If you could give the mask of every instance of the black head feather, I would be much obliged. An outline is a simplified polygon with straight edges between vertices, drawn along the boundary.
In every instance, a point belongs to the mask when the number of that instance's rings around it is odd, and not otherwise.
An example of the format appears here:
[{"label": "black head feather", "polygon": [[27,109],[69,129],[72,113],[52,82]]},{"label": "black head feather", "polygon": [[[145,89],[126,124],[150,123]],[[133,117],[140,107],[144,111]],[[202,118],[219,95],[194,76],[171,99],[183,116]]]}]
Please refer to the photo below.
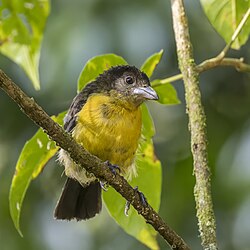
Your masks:
[{"label": "black head feather", "polygon": [[[134,66],[126,65],[121,65],[112,67],[101,74],[93,81],[85,86],[81,91],[74,99],[67,114],[64,119],[64,127],[67,131],[71,131],[74,127],[76,123],[76,115],[82,108],[87,101],[88,97],[94,93],[96,94],[101,93],[107,95],[111,95],[117,99],[122,99],[129,102],[134,102],[136,106],[140,105],[145,99],[137,96],[133,94],[133,90],[138,87],[145,87],[150,86],[150,82],[146,74],[141,71]],[[128,77],[131,78],[130,81],[127,81]]]},{"label": "black head feather", "polygon": [[121,65],[117,66],[114,66],[109,69],[105,71],[96,78],[96,82],[97,82],[102,85],[106,85],[110,90],[114,88],[115,88],[115,84],[117,80],[121,78],[125,75],[131,75],[135,78],[138,79],[138,84],[144,82],[144,84],[149,85],[150,87],[150,82],[146,74],[134,66],[126,65]]}]

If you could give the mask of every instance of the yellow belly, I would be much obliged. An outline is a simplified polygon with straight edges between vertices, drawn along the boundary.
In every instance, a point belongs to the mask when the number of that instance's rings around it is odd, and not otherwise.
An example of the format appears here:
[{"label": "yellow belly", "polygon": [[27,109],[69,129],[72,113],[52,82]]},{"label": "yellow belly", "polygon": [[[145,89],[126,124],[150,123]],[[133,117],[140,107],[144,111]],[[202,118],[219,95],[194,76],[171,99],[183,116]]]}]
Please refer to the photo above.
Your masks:
[{"label": "yellow belly", "polygon": [[128,168],[134,163],[135,156],[138,146],[138,142],[141,135],[141,127],[142,123],[141,118],[141,111],[139,107],[130,106],[122,101],[115,101],[111,98],[103,95],[92,95],[88,100],[80,112],[78,113],[77,124],[73,132],[73,136],[86,150],[95,155],[105,162],[107,159],[110,163],[118,165],[124,174]]}]

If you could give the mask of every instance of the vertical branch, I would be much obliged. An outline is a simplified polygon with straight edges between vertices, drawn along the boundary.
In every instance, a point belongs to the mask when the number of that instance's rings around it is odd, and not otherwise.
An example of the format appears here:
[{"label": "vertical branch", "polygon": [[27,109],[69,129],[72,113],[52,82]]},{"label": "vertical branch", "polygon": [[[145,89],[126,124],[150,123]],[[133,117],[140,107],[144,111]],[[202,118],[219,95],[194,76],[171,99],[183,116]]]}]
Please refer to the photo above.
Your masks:
[{"label": "vertical branch", "polygon": [[189,127],[191,134],[191,148],[193,156],[194,166],[194,173],[196,180],[194,191],[196,206],[199,229],[203,248],[211,250],[213,249],[217,249],[216,234],[216,226],[212,203],[210,177],[210,170],[208,164],[207,146],[206,123],[206,119],[203,107],[201,101],[201,95],[199,87],[198,73],[193,59],[192,46],[190,40],[187,20],[182,0],[171,0],[172,6],[173,23],[179,64],[180,69],[182,73],[185,87],[186,108],[189,118]]}]

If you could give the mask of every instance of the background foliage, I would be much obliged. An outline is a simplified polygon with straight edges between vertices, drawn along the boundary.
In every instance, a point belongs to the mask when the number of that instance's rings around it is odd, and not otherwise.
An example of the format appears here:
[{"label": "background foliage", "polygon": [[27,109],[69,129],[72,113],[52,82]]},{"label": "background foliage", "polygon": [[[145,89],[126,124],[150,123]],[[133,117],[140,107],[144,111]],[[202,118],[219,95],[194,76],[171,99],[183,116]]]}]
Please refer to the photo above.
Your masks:
[{"label": "background foliage", "polygon": [[[172,28],[169,2],[161,0],[127,1],[78,1],[68,1],[52,2],[52,11],[47,23],[41,55],[40,75],[42,89],[38,93],[30,88],[29,81],[19,68],[3,56],[0,57],[1,67],[32,96],[52,115],[67,109],[76,92],[76,84],[78,75],[86,61],[94,55],[113,52],[126,57],[127,61],[132,62],[139,67],[147,56],[164,48],[163,62],[159,66],[156,73],[156,78],[163,78],[178,72]],[[52,216],[54,207],[64,181],[60,176],[63,170],[52,160],[37,181],[32,183],[24,203],[22,219],[24,238],[20,238],[13,227],[8,208],[8,194],[14,167],[23,144],[32,136],[37,129],[20,111],[4,93],[0,92],[0,173],[0,201],[1,205],[0,216],[0,238],[3,249],[81,249],[83,245],[87,249],[147,249],[120,230],[104,211],[97,219],[82,223],[68,223],[54,221]],[[246,249],[250,244],[249,238],[250,180],[249,162],[250,138],[250,94],[249,75],[238,73],[231,68],[219,68],[201,75],[201,85],[208,122],[209,154],[213,175],[213,193],[219,240],[221,249]],[[155,143],[157,156],[161,159],[163,166],[163,187],[160,213],[182,237],[196,249],[200,246],[197,231],[193,194],[194,179],[192,175],[192,163],[190,152],[182,84],[177,81],[176,86],[183,104],[170,107],[150,104],[156,127]],[[186,1],[196,62],[198,62],[217,54],[224,46],[224,42],[212,28],[205,16],[198,1]],[[249,63],[249,42],[239,52],[231,51],[231,55],[244,56]],[[160,240],[160,244],[165,247],[165,243]]]},{"label": "background foliage", "polygon": [[23,68],[23,69],[31,80],[33,85],[37,90],[40,89],[39,73],[38,69],[40,54],[40,50],[43,33],[47,17],[49,15],[50,7],[49,0],[32,0],[28,1],[22,0],[2,0],[0,7],[1,16],[0,29],[0,39],[1,41],[0,52],[11,59]]}]

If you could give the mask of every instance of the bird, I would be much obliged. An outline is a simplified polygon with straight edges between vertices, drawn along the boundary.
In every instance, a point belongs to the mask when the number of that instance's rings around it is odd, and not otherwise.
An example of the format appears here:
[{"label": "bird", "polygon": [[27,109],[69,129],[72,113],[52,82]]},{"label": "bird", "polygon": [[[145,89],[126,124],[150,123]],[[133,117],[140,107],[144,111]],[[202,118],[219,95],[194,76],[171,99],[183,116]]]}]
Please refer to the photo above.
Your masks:
[{"label": "bird", "polygon": [[[110,68],[102,73],[94,80],[86,85],[76,96],[73,100],[67,113],[64,118],[64,129],[71,134],[74,139],[80,144],[90,153],[107,162],[112,166],[119,168],[121,174],[128,178],[132,176],[136,176],[136,167],[135,160],[141,136],[142,124],[142,119],[141,104],[148,100],[158,100],[158,96],[155,90],[151,87],[149,78],[146,74],[134,66],[126,65],[118,65]],[[60,149],[58,158],[60,163],[64,166],[67,179],[55,209],[54,215],[55,219],[64,220],[86,220],[94,217],[102,210],[102,201],[101,196],[102,188],[101,181],[96,178],[92,173],[88,173],[85,169],[73,162],[66,150]]]}]

